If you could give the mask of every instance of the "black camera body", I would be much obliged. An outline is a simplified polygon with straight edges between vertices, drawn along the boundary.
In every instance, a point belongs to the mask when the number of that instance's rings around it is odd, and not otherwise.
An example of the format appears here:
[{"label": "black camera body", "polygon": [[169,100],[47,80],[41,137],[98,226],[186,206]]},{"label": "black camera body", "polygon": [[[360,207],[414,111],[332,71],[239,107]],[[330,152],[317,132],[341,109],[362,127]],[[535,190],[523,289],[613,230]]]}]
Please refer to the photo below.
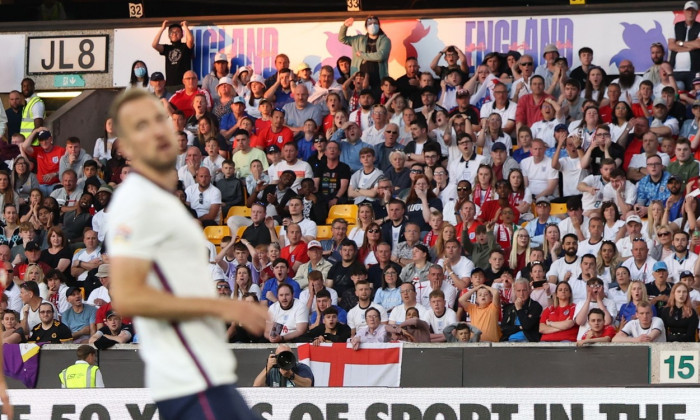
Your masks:
[{"label": "black camera body", "polygon": [[275,367],[286,370],[290,370],[294,368],[297,364],[296,356],[290,351],[283,351],[276,355],[272,355],[272,357],[276,358],[276,362],[274,366]]}]

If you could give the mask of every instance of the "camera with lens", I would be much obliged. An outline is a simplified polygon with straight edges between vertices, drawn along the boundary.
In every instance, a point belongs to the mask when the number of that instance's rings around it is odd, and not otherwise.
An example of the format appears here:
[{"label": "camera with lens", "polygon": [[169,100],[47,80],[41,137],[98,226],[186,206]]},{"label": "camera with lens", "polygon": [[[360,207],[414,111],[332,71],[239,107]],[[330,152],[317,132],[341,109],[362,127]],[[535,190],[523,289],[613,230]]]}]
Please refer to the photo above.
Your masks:
[{"label": "camera with lens", "polygon": [[297,363],[295,355],[290,351],[283,351],[276,355],[272,355],[272,357],[276,358],[276,362],[274,366],[275,367],[286,370],[290,370],[294,368]]}]

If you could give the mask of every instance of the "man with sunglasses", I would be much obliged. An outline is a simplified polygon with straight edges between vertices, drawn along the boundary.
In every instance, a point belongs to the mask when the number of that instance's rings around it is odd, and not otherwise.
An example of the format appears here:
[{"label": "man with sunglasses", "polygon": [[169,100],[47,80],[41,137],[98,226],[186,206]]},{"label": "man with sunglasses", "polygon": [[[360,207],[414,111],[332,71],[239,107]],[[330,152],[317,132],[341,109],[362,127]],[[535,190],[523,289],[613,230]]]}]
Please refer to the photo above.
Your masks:
[{"label": "man with sunglasses", "polygon": [[653,200],[660,200],[664,203],[671,194],[667,187],[669,177],[670,173],[664,170],[661,156],[655,155],[647,156],[646,162],[647,166],[647,175],[642,178],[637,185],[637,202],[634,207],[634,209],[640,217],[645,217],[648,212],[648,208]]},{"label": "man with sunglasses", "polygon": [[[649,250],[653,246],[653,242],[649,239],[645,238],[642,233],[642,222],[640,217],[631,211],[626,218],[626,227],[627,235],[616,242],[616,246],[620,255],[620,257],[625,259],[634,255],[638,262],[643,264]],[[644,258],[635,256],[635,246],[635,242],[645,242]],[[633,269],[629,268],[633,279],[635,279]]]},{"label": "man with sunglasses", "polygon": [[403,150],[404,146],[397,142],[400,133],[398,125],[393,123],[388,123],[383,130],[383,137],[384,141],[373,146],[375,151],[375,163],[382,172],[386,172],[393,167],[390,160],[390,153],[396,150]]},{"label": "man with sunglasses", "polygon": [[519,98],[532,92],[530,88],[530,79],[534,72],[534,60],[532,56],[528,55],[524,55],[519,58],[518,65],[521,77],[515,81],[511,87],[511,100],[517,104]]},{"label": "man with sunglasses", "polygon": [[545,228],[551,224],[557,224],[561,221],[558,217],[551,216],[551,204],[546,198],[541,198],[536,201],[535,210],[536,218],[530,221],[525,227],[526,230],[530,236],[531,240],[531,247],[542,246],[544,239]]}]

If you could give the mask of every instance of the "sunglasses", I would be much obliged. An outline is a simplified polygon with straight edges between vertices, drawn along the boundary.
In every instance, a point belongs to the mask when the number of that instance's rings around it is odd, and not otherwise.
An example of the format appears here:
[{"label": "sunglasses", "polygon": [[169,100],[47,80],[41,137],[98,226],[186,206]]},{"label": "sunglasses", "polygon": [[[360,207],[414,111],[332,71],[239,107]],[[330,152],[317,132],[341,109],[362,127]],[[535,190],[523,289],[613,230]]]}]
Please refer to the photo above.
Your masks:
[{"label": "sunglasses", "polygon": [[533,64],[533,62],[523,62],[519,64],[522,66],[532,66]]},{"label": "sunglasses", "polygon": [[381,231],[378,229],[370,229],[369,228],[368,233],[378,233]]},{"label": "sunglasses", "polygon": [[421,170],[411,170],[410,173],[415,174],[422,174],[425,173]]},{"label": "sunglasses", "polygon": [[399,133],[397,131],[385,130],[385,133],[390,134],[395,134]]},{"label": "sunglasses", "polygon": [[219,289],[230,289],[230,286],[226,285],[217,285],[216,288]]},{"label": "sunglasses", "polygon": [[660,232],[656,234],[658,235],[656,236],[661,237],[665,237],[670,235],[670,232]]},{"label": "sunglasses", "polygon": [[470,188],[466,187],[457,187],[457,190],[460,191],[466,191]]},{"label": "sunglasses", "polygon": [[203,193],[201,193],[199,194],[199,198],[198,200],[199,204],[203,204]]},{"label": "sunglasses", "polygon": [[319,138],[320,139],[316,139],[315,138],[314,143],[320,143],[325,142],[325,139]]}]

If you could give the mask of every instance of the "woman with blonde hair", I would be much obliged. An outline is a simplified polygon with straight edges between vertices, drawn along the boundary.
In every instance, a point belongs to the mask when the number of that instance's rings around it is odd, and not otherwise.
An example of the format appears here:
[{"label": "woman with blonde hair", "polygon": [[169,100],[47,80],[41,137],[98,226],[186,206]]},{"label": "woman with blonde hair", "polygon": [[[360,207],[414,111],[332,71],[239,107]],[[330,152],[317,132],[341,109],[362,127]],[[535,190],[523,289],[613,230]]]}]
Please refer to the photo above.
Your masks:
[{"label": "woman with blonde hair", "polygon": [[646,240],[652,240],[656,245],[658,242],[656,236],[656,232],[657,230],[663,222],[664,206],[661,200],[652,200],[647,215],[647,220],[642,222],[642,234]]},{"label": "woman with blonde hair", "polygon": [[552,223],[546,226],[544,234],[544,238],[542,246],[546,261],[551,264],[559,258],[562,251],[560,230],[557,224]]},{"label": "woman with blonde hair", "polygon": [[[627,302],[621,306],[618,316],[621,321],[625,323],[630,321],[636,318],[636,313],[637,305],[643,302],[649,303],[649,300],[646,288],[644,282],[637,280],[632,280],[627,290]],[[657,316],[657,313],[655,305],[651,305],[653,316]]]},{"label": "woman with blonde hair", "polygon": [[511,250],[508,261],[508,264],[513,273],[519,273],[530,261],[531,241],[528,232],[524,229],[518,229],[513,236]]},{"label": "woman with blonde hair", "polygon": [[24,277],[26,281],[32,281],[36,282],[39,286],[40,295],[43,300],[47,300],[49,295],[48,291],[48,287],[46,283],[44,278],[44,274],[42,269],[37,263],[32,263],[27,266]]},{"label": "woman with blonde hair", "polygon": [[355,227],[351,229],[347,237],[355,242],[359,248],[363,245],[365,233],[370,224],[374,223],[374,211],[372,206],[369,202],[365,202],[358,205],[358,210]]},{"label": "woman with blonde hair", "polygon": [[449,240],[456,238],[456,228],[451,224],[447,222],[443,222],[440,228],[440,233],[437,239],[435,245],[431,249],[431,253],[434,257],[436,262],[444,258],[445,243]]}]

